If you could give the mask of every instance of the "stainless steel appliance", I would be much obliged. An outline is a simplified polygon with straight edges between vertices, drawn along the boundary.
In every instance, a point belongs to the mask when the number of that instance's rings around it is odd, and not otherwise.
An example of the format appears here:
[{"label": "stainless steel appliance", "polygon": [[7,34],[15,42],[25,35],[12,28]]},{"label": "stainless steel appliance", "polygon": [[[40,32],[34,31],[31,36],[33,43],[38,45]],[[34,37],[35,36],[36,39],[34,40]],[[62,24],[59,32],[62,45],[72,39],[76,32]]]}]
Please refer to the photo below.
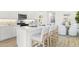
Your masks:
[{"label": "stainless steel appliance", "polygon": [[36,20],[33,20],[27,19],[27,15],[22,14],[18,14],[18,18],[17,25],[22,26],[29,26],[34,27],[32,26],[37,26],[37,24]]}]

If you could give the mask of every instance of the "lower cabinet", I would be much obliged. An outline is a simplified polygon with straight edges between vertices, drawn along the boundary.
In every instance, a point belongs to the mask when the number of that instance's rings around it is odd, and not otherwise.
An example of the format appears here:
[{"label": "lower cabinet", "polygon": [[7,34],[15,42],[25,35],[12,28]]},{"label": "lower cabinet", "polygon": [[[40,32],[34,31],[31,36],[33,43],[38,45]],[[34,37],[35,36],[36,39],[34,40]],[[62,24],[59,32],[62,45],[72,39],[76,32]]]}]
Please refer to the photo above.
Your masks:
[{"label": "lower cabinet", "polygon": [[0,41],[8,39],[16,36],[16,26],[9,25],[7,26],[0,26]]}]

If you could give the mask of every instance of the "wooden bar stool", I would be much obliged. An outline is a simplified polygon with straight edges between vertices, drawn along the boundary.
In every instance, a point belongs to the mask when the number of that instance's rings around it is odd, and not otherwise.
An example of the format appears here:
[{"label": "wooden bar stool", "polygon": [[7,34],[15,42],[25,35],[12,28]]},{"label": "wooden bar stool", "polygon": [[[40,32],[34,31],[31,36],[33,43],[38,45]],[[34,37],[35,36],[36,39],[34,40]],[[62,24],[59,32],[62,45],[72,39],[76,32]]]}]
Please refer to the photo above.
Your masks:
[{"label": "wooden bar stool", "polygon": [[32,36],[33,46],[34,47],[45,47],[49,46],[49,41],[48,43],[49,37],[49,26],[45,26],[42,30],[41,34],[35,35]]},{"label": "wooden bar stool", "polygon": [[52,27],[51,25],[50,32],[50,47],[55,46],[56,46],[58,39],[58,30],[57,26],[53,25]]}]

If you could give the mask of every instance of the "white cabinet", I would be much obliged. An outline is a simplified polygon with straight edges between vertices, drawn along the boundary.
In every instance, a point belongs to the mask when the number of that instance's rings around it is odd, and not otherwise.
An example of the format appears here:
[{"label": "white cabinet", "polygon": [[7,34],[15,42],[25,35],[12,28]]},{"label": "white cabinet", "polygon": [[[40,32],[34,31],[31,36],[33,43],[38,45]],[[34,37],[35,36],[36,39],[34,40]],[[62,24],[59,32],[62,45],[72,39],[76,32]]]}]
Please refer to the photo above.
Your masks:
[{"label": "white cabinet", "polygon": [[26,38],[27,39],[25,35],[26,35],[26,31],[18,28],[17,31],[17,37],[18,35],[17,39],[17,43],[18,47],[21,47],[26,46],[26,40],[23,38]]},{"label": "white cabinet", "polygon": [[16,26],[9,26],[8,31],[9,29],[8,33],[10,37],[15,37],[16,35]]},{"label": "white cabinet", "polygon": [[16,35],[16,26],[10,26],[6,25],[8,26],[0,26],[0,41],[5,40],[9,38],[15,37]]},{"label": "white cabinet", "polygon": [[26,28],[17,27],[17,46],[20,47],[31,47],[32,46],[31,35],[29,34],[31,34],[30,30],[24,29]]}]

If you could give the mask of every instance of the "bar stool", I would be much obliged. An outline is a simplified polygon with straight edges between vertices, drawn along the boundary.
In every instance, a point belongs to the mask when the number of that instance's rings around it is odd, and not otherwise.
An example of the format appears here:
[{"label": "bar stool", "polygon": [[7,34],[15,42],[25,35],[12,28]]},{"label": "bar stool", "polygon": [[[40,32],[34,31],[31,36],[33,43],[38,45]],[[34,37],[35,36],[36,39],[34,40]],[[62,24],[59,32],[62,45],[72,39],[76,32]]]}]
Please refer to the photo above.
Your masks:
[{"label": "bar stool", "polygon": [[66,35],[66,29],[64,25],[59,25],[58,28],[58,34],[62,35]]},{"label": "bar stool", "polygon": [[42,28],[42,30],[40,34],[34,35],[32,36],[32,40],[34,44],[33,43],[33,47],[44,47],[48,46],[47,40],[49,39],[49,26],[44,26],[46,27]]},{"label": "bar stool", "polygon": [[56,44],[58,40],[58,29],[56,25],[51,25],[49,33],[50,33],[50,47],[55,46],[56,46]]}]

